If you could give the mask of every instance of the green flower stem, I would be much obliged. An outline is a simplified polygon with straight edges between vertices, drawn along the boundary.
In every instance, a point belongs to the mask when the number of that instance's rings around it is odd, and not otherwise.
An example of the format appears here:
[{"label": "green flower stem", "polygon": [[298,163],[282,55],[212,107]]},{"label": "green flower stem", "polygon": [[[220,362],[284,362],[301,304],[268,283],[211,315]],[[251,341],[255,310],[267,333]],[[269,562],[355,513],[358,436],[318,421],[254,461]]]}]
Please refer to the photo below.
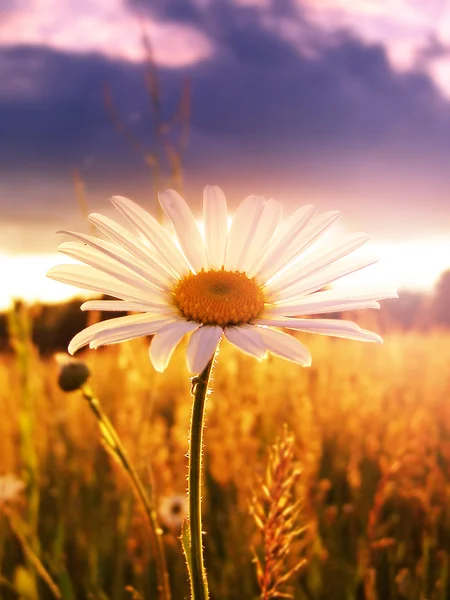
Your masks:
[{"label": "green flower stem", "polygon": [[191,600],[207,600],[209,597],[206,573],[204,565],[202,535],[201,504],[202,464],[202,450],[205,406],[214,358],[212,359],[201,374],[192,380],[193,392],[194,399],[192,408],[189,447],[189,462],[188,481],[189,503],[189,527],[190,549],[190,567],[189,571],[191,587]]},{"label": "green flower stem", "polygon": [[150,539],[154,555],[156,562],[158,589],[161,600],[171,600],[171,594],[164,548],[162,537],[162,531],[159,526],[156,513],[152,505],[145,489],[135,469],[130,460],[117,432],[107,416],[103,411],[99,401],[93,394],[89,386],[83,386],[81,390],[96,418],[98,422],[100,430],[104,440],[115,456],[127,475],[135,492],[142,503],[145,512],[148,519],[151,534]]}]

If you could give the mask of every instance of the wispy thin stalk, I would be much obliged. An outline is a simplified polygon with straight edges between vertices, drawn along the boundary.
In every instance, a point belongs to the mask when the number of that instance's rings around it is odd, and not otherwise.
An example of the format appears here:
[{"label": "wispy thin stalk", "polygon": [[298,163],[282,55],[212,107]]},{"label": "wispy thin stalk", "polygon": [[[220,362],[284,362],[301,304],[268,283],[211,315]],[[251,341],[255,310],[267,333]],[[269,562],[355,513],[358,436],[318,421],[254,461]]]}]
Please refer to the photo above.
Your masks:
[{"label": "wispy thin stalk", "polygon": [[183,186],[183,158],[188,139],[191,108],[191,96],[190,83],[187,78],[182,81],[178,105],[173,113],[169,116],[162,102],[163,93],[150,38],[142,24],[142,45],[144,53],[145,63],[144,81],[149,101],[151,133],[151,142],[149,148],[121,116],[115,102],[111,87],[106,83],[103,87],[104,103],[114,126],[118,133],[124,137],[133,152],[140,156],[144,163],[150,169],[159,221],[163,220],[163,212],[157,200],[157,193],[169,185],[181,193]]},{"label": "wispy thin stalk", "polygon": [[[86,184],[78,168],[74,168],[72,171],[72,178],[75,198],[81,213],[84,219],[88,221],[89,212],[89,208],[86,191]],[[89,311],[87,315],[87,320],[86,325],[90,326],[100,321],[101,317],[101,311]],[[90,234],[94,236],[96,235],[96,227],[91,223],[89,223]]]},{"label": "wispy thin stalk", "polygon": [[20,441],[24,472],[23,477],[27,485],[27,520],[31,533],[31,543],[35,553],[39,554],[40,548],[38,534],[38,526],[40,507],[39,468],[39,461],[36,446],[36,434],[35,430],[36,416],[35,398],[32,390],[33,350],[32,330],[33,326],[33,320],[29,309],[25,303],[18,301],[14,305],[8,316],[8,324],[9,342],[15,353],[20,380],[21,399],[19,413],[19,421]]},{"label": "wispy thin stalk", "polygon": [[[72,172],[73,183],[75,196],[76,200],[81,212],[82,216],[87,220],[89,214],[88,201],[87,203],[86,190],[85,183],[80,173],[79,169],[74,168]],[[90,224],[92,231],[95,231],[94,225]]]},{"label": "wispy thin stalk", "polygon": [[164,548],[162,537],[163,532],[159,526],[156,513],[149,498],[145,488],[134,467],[130,460],[117,432],[109,419],[103,410],[98,399],[94,395],[90,387],[86,385],[81,388],[83,394],[96,418],[104,441],[107,446],[112,452],[125,472],[136,494],[141,502],[148,520],[150,531],[150,540],[156,563],[158,587],[161,600],[171,600],[171,594]]},{"label": "wispy thin stalk", "polygon": [[191,600],[207,600],[209,596],[206,572],[204,564],[202,532],[201,503],[202,469],[202,457],[204,418],[206,400],[213,364],[212,359],[201,374],[192,380],[194,398],[192,407],[189,444],[188,490],[189,496],[189,540],[190,546],[187,555],[191,589]]},{"label": "wispy thin stalk", "polygon": [[17,522],[12,512],[4,507],[3,508],[3,512],[7,518],[11,529],[20,544],[23,552],[27,559],[41,579],[46,583],[54,598],[58,600],[62,599],[61,591],[54,581],[37,554],[33,548],[30,542],[20,530],[20,526]]}]

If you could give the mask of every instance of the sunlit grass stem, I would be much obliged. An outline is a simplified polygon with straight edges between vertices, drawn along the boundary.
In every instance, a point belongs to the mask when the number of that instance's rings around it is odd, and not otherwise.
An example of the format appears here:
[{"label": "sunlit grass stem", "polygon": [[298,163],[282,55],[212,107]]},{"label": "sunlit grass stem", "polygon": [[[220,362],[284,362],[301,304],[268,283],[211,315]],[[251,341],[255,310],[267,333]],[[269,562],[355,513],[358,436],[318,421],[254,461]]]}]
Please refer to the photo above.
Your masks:
[{"label": "sunlit grass stem", "polygon": [[214,358],[212,359],[200,375],[192,380],[194,401],[192,408],[189,447],[189,466],[188,477],[189,511],[190,562],[189,567],[192,600],[207,600],[209,596],[206,572],[204,564],[202,534],[201,501],[202,471],[202,452],[205,406]]},{"label": "sunlit grass stem", "polygon": [[154,509],[143,484],[130,460],[117,432],[109,419],[103,410],[98,399],[94,395],[90,387],[86,385],[81,388],[83,396],[87,401],[98,422],[100,430],[105,442],[112,451],[127,475],[134,490],[142,504],[148,520],[150,531],[150,539],[156,563],[158,589],[161,600],[171,600],[171,593],[164,548],[162,537],[163,532],[159,526],[156,513]]},{"label": "sunlit grass stem", "polygon": [[8,316],[8,331],[10,344],[14,351],[20,380],[20,400],[18,418],[21,452],[23,467],[23,476],[27,486],[27,520],[31,533],[30,542],[36,555],[40,554],[40,545],[38,535],[38,527],[40,507],[39,468],[39,461],[36,446],[36,428],[37,416],[35,403],[36,399],[32,387],[33,361],[33,344],[32,335],[33,321],[31,313],[26,304],[21,302],[15,302]]},{"label": "sunlit grass stem", "polygon": [[[57,600],[61,600],[62,596],[61,592],[57,584],[53,580],[47,569],[46,569],[31,543],[21,530],[23,526],[10,510],[3,506],[3,513],[7,518],[11,529],[18,541],[29,563],[42,580],[44,581],[51,592],[52,596]],[[22,592],[19,593],[22,597]]]}]

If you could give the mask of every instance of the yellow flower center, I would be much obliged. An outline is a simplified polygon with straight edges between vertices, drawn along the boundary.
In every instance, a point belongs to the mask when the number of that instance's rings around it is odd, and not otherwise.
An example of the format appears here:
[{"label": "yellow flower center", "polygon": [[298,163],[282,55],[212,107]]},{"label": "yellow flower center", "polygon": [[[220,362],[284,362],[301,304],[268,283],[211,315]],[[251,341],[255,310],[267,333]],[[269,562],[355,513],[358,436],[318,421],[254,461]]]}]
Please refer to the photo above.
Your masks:
[{"label": "yellow flower center", "polygon": [[174,302],[185,318],[208,325],[218,325],[223,326],[247,323],[259,316],[264,307],[264,297],[261,287],[244,273],[236,271],[227,271],[219,270],[201,271],[196,274],[190,273],[180,280],[173,291]]}]

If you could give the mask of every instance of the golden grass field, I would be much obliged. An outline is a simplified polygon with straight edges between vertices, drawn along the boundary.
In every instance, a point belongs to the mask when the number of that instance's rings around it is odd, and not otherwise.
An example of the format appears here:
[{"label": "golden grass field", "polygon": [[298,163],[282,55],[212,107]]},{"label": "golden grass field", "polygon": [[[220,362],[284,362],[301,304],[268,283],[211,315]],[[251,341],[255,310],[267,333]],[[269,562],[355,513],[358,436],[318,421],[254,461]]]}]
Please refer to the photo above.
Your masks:
[{"label": "golden grass field", "polygon": [[[283,511],[283,500],[270,493],[280,472],[289,482],[282,491],[293,511],[286,510],[276,534],[289,540],[289,552],[266,571],[279,578],[306,558],[306,562],[278,589],[300,600],[450,600],[450,332],[437,331],[429,333],[403,332],[386,333],[384,346],[305,335],[300,338],[312,349],[313,365],[308,370],[274,357],[260,364],[223,344],[214,370],[213,391],[208,401],[205,437],[204,518],[206,563],[212,600],[248,600],[281,596],[261,592],[256,574],[255,553],[263,570],[279,549],[268,524],[256,522],[251,511]],[[1,474],[14,473],[27,483],[17,502],[3,503],[0,513],[0,598],[82,600],[156,599],[155,572],[145,517],[120,468],[102,444],[95,419],[80,391],[66,394],[57,387],[58,367],[54,358],[40,358],[23,328],[16,328],[12,337],[13,352],[2,356],[0,364],[0,438]],[[189,380],[181,344],[164,375],[154,372],[147,357],[147,339],[82,354],[91,371],[90,385],[117,429],[144,483],[151,488],[156,507],[166,498],[184,494],[186,487],[188,433],[191,401]],[[188,578],[176,524],[162,522],[173,600],[189,598]],[[293,454],[269,450],[279,438],[285,444],[291,435]],[[45,575],[58,587],[52,592]],[[272,479],[267,481],[268,461]],[[261,491],[260,477],[267,482]],[[299,527],[300,534],[288,536]]]}]

